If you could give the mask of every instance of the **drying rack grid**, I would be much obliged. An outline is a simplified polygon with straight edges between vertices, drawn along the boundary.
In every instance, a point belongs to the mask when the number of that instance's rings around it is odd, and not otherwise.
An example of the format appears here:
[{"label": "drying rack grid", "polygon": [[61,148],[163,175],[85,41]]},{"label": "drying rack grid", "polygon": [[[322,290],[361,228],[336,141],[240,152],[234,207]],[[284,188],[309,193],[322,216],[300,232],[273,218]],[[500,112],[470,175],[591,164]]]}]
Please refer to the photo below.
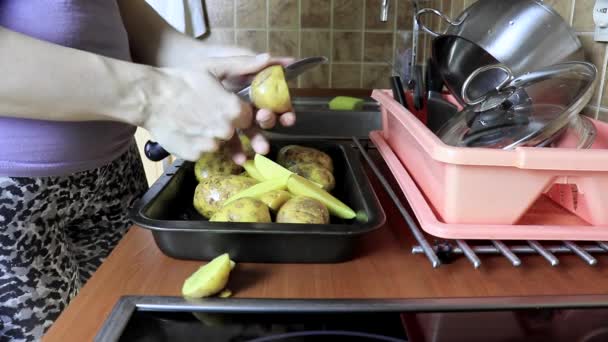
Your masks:
[{"label": "drying rack grid", "polygon": [[352,140],[394,203],[405,220],[410,231],[418,244],[411,249],[413,254],[425,254],[434,269],[438,267],[455,257],[464,255],[471,263],[474,268],[478,268],[482,266],[481,255],[501,255],[509,260],[514,267],[522,266],[522,259],[517,255],[535,255],[543,257],[552,266],[559,266],[559,258],[555,255],[574,254],[581,258],[588,266],[595,266],[599,261],[591,254],[608,254],[608,243],[601,241],[576,242],[570,241],[551,241],[549,245],[532,240],[526,241],[518,245],[509,245],[499,240],[492,240],[484,244],[478,244],[472,245],[465,240],[449,240],[445,239],[431,244],[420,228],[416,220],[412,217],[368,153],[369,149],[375,148],[371,142],[362,143],[358,138],[353,136]]}]

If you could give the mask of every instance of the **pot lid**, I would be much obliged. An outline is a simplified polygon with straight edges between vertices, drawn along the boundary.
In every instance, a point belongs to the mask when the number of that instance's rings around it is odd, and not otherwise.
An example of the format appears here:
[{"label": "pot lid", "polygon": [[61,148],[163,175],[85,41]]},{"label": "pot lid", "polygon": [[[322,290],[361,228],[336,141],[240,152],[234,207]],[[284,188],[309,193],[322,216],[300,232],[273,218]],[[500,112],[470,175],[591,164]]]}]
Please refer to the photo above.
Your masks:
[{"label": "pot lid", "polygon": [[[510,76],[496,89],[478,99],[468,99],[466,92],[466,81],[463,90],[463,96],[468,105],[438,131],[437,135],[445,144],[461,147],[479,147],[503,149],[510,149],[520,146],[540,146],[550,140],[564,130],[574,116],[578,114],[588,102],[592,96],[597,70],[593,64],[582,62],[569,62],[558,64],[531,72],[514,79]],[[484,68],[471,74],[469,81],[473,80],[475,76],[494,68],[509,71],[503,64]]]}]

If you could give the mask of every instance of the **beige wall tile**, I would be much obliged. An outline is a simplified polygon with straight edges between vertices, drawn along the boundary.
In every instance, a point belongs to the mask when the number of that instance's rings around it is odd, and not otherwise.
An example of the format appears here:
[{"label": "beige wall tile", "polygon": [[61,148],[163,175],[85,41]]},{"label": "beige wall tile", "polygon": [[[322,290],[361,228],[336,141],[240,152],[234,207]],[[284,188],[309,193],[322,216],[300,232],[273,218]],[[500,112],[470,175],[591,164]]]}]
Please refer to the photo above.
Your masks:
[{"label": "beige wall tile", "polygon": [[209,24],[211,29],[218,28],[234,28],[234,0],[207,0],[203,3],[205,3],[207,15],[209,20]]},{"label": "beige wall tile", "polygon": [[358,30],[363,29],[363,12],[364,0],[334,0],[334,12],[333,27],[337,29],[347,29]]},{"label": "beige wall tile", "polygon": [[205,42],[223,44],[233,44],[235,43],[234,34],[234,30],[211,30],[209,35],[203,39]]},{"label": "beige wall tile", "polygon": [[464,1],[465,9],[467,8],[476,2],[476,0],[466,0]]},{"label": "beige wall tile", "polygon": [[452,1],[451,2],[451,17],[455,19],[456,18],[464,11],[465,7],[465,1],[463,0],[454,0]]},{"label": "beige wall tile", "polygon": [[331,59],[330,35],[330,31],[302,31],[301,34],[301,57],[320,56],[325,56]]},{"label": "beige wall tile", "polygon": [[360,62],[362,57],[361,55],[362,41],[362,32],[334,32],[333,43],[333,48],[332,59],[336,62]]},{"label": "beige wall tile", "polygon": [[301,0],[301,24],[303,28],[330,28],[331,7],[330,9],[331,2],[327,0]]},{"label": "beige wall tile", "polygon": [[300,88],[329,88],[329,64],[325,64],[319,66],[312,70],[308,71],[300,76]]},{"label": "beige wall tile", "polygon": [[392,61],[393,55],[393,33],[378,33],[366,32],[365,35],[364,60],[370,62],[384,62],[387,60]]},{"label": "beige wall tile", "polygon": [[400,30],[413,30],[413,7],[411,4],[411,0],[398,0],[397,17],[397,28]]},{"label": "beige wall tile", "polygon": [[270,27],[275,28],[299,28],[298,11],[298,0],[269,0],[270,22]]},{"label": "beige wall tile", "polygon": [[593,40],[593,35],[579,35],[584,50],[586,59],[595,64],[598,69],[600,82],[599,80],[596,86],[596,90],[593,97],[592,104],[597,103],[594,101],[598,98],[601,86],[601,80],[605,54],[606,50],[606,45],[597,43]]},{"label": "beige wall tile", "polygon": [[576,0],[575,5],[574,14],[573,27],[578,31],[594,31],[593,12],[593,8],[596,0]]},{"label": "beige wall tile", "polygon": [[298,52],[298,32],[294,31],[270,31],[269,34],[269,50],[273,55],[278,56],[297,56]]},{"label": "beige wall tile", "polygon": [[363,65],[363,88],[386,89],[390,88],[390,83],[389,79],[391,74],[391,69],[389,66],[375,65]]},{"label": "beige wall tile", "polygon": [[236,28],[267,28],[267,23],[266,0],[237,0],[237,19]]},{"label": "beige wall tile", "polygon": [[381,7],[382,0],[366,0],[366,13],[365,26],[367,29],[386,30],[393,30],[394,25],[395,15],[394,5],[391,1],[391,10],[389,10],[388,21],[383,23],[380,19]]},{"label": "beige wall tile", "polygon": [[554,8],[564,19],[567,23],[570,23],[570,19],[572,11],[572,4],[573,0],[544,0],[544,2]]},{"label": "beige wall tile", "polygon": [[360,88],[361,69],[362,65],[358,64],[347,65],[343,64],[332,64],[332,82],[331,86],[335,88]]},{"label": "beige wall tile", "polygon": [[265,30],[257,30],[259,31],[251,30],[239,30],[236,35],[237,45],[248,48],[256,52],[265,52],[268,50],[267,43],[267,35]]}]

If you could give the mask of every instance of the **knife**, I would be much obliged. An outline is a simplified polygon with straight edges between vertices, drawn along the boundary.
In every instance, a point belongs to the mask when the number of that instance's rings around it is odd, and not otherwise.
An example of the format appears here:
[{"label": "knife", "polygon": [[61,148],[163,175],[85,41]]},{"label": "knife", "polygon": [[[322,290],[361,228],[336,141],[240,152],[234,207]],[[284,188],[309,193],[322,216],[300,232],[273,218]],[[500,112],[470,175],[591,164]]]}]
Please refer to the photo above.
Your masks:
[{"label": "knife", "polygon": [[[295,79],[305,72],[316,67],[321,64],[327,63],[328,59],[323,56],[316,56],[302,59],[283,67],[286,80],[289,81]],[[146,142],[144,149],[144,153],[147,158],[152,161],[160,161],[170,155],[159,143],[150,140]],[[240,98],[247,102],[251,102],[250,95],[251,84],[249,84],[236,93]]]}]

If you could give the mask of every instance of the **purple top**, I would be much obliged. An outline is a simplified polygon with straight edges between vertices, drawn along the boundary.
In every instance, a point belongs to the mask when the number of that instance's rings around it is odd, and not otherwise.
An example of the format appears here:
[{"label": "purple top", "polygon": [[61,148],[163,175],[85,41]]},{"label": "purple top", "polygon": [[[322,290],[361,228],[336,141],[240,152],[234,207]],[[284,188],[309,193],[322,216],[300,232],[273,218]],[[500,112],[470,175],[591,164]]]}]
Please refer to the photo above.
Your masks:
[{"label": "purple top", "polygon": [[[0,116],[0,176],[27,177],[65,175],[99,167],[113,160],[126,151],[132,141],[136,127],[116,122],[60,122],[20,119],[5,117]],[[61,45],[91,52],[118,59],[131,61],[127,36],[116,0],[0,0],[0,26],[39,39]],[[64,101],[69,101],[70,95],[66,93]]]}]

